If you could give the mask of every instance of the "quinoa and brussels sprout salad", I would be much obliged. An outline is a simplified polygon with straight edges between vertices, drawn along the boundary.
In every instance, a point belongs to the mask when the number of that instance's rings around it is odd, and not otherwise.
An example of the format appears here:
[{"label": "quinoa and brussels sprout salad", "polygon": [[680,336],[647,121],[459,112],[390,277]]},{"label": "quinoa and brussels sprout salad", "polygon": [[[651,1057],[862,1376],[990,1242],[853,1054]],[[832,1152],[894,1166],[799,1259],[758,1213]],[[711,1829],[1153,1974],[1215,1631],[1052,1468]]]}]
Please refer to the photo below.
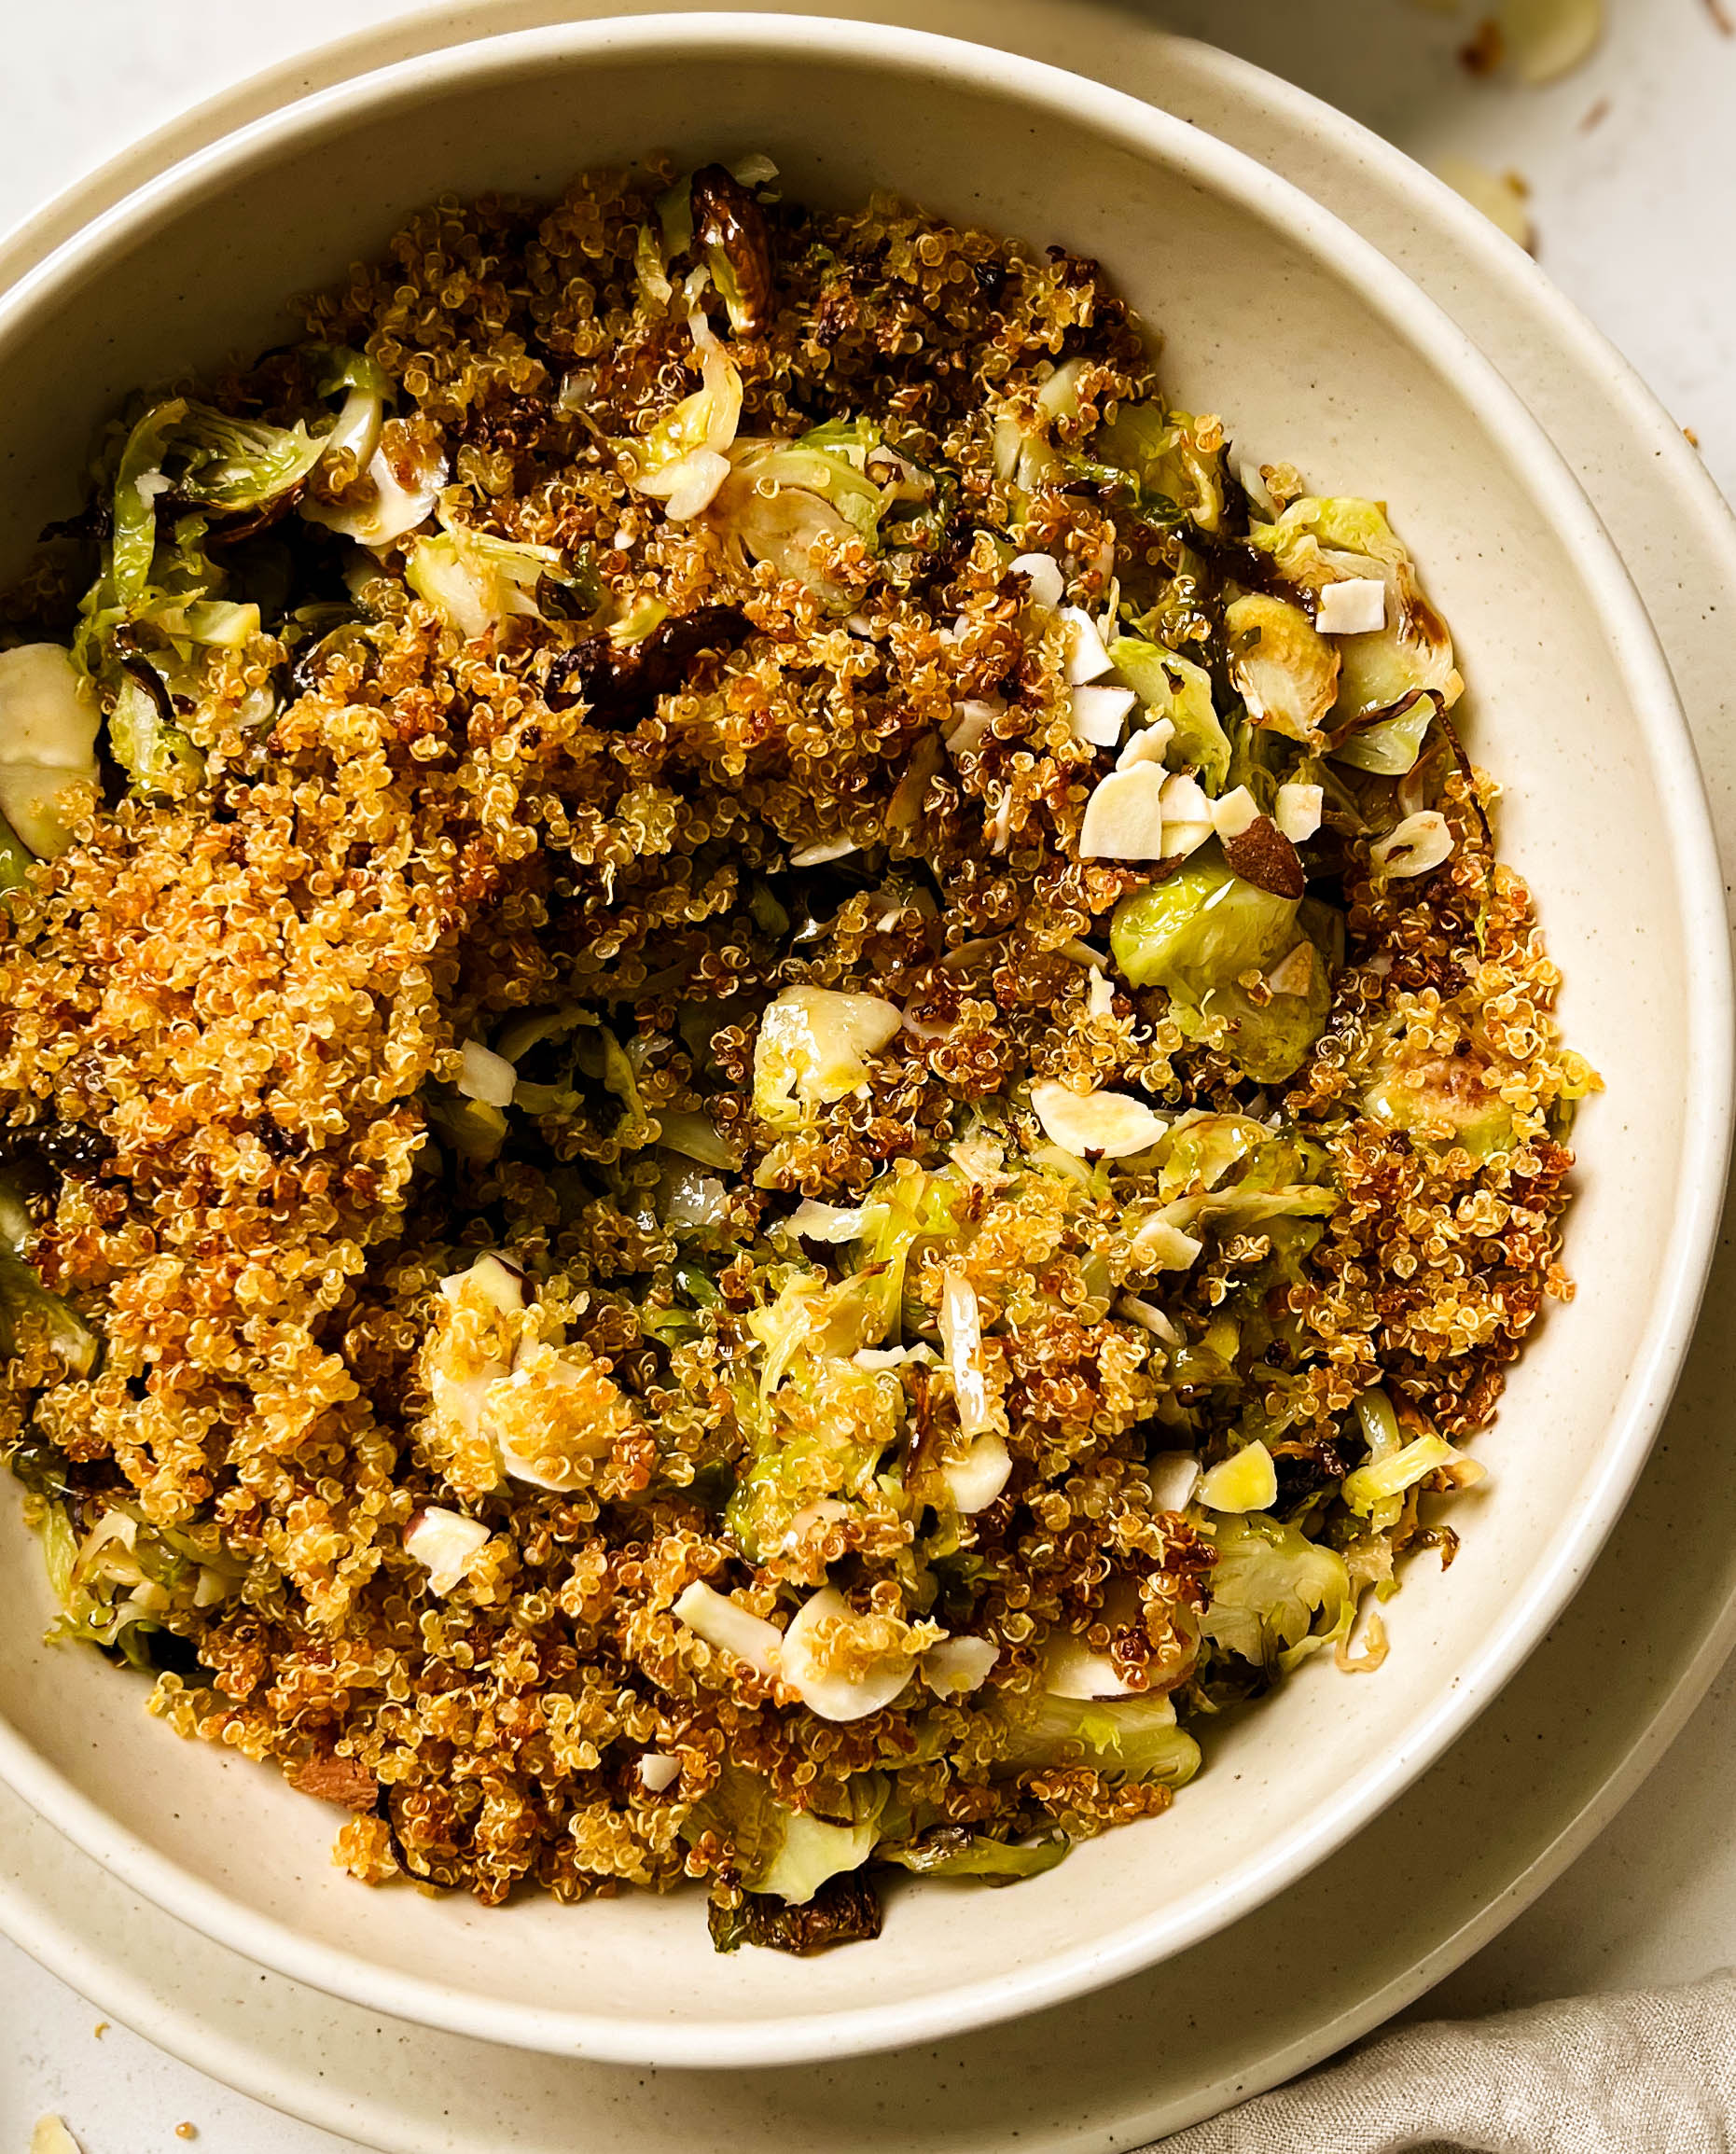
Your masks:
[{"label": "quinoa and brussels sprout salad", "polygon": [[0,1442],[44,1545],[63,1635],[154,1675],[151,1711],[344,1810],[336,1857],[356,1879],[563,1898],[705,1880],[715,1940],[805,1951],[877,1932],[888,1877],[1028,1878],[1090,1834],[1162,1812],[1212,1752],[1214,1722],[1314,1659],[1372,1672],[1408,1553],[1452,1557],[1468,1453],[1544,1301],[1571,1292],[1558,1258],[1573,1105],[1597,1080],[1557,1037],[1552,968],[1525,887],[1493,852],[1493,786],[1461,745],[1453,645],[1384,506],[1319,493],[1164,398],[1152,339],[1094,262],[951,225],[884,197],[843,215],[805,207],[759,158],[589,174],[557,202],[441,201],[331,289],[301,303],[291,342],[135,399],[97,445],[86,498],[5,600],[0,655]]}]

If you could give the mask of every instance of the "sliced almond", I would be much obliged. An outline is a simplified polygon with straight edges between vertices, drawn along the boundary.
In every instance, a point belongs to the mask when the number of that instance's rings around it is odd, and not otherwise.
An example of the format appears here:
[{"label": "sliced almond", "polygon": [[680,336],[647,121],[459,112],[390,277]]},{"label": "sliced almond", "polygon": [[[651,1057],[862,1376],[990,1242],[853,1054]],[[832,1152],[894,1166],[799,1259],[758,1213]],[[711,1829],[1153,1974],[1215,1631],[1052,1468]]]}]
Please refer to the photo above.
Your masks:
[{"label": "sliced almond", "polygon": [[1180,1511],[1192,1500],[1202,1476],[1198,1459],[1190,1452],[1173,1452],[1153,1454],[1147,1465],[1154,1508],[1160,1511]]},{"label": "sliced almond", "polygon": [[859,1719],[891,1703],[906,1687],[913,1671],[913,1661],[896,1656],[858,1675],[845,1675],[829,1668],[817,1645],[821,1626],[852,1619],[853,1611],[838,1590],[824,1586],[811,1595],[782,1635],[778,1658],[778,1673],[817,1716],[837,1724]]},{"label": "sliced almond", "polygon": [[1063,1150],[1079,1157],[1123,1158],[1149,1148],[1167,1133],[1169,1123],[1140,1100],[1122,1092],[1098,1091],[1083,1095],[1054,1080],[1044,1080],[1031,1086],[1031,1104],[1047,1135]]},{"label": "sliced almond", "polygon": [[1080,685],[1070,689],[1070,722],[1076,737],[1097,747],[1113,747],[1118,743],[1127,718],[1136,700],[1132,688]]},{"label": "sliced almond", "polygon": [[1164,820],[1161,857],[1168,859],[1183,857],[1194,852],[1213,835],[1212,802],[1193,776],[1179,774],[1166,778],[1161,799]]},{"label": "sliced almond", "polygon": [[1317,785],[1292,782],[1279,786],[1276,796],[1273,819],[1282,834],[1298,845],[1313,837],[1320,828],[1323,808],[1323,788]]},{"label": "sliced almond", "polygon": [[1380,578],[1348,578],[1325,585],[1318,593],[1315,619],[1316,632],[1324,635],[1350,635],[1377,632],[1386,626],[1386,587]]},{"label": "sliced almond", "polygon": [[1245,786],[1237,786],[1229,794],[1211,803],[1210,813],[1213,826],[1220,839],[1228,841],[1242,835],[1260,817],[1260,810],[1253,796]]},{"label": "sliced almond", "polygon": [[1166,821],[1164,829],[1163,856],[1166,861],[1187,857],[1205,843],[1213,835],[1213,826],[1209,820],[1198,821]]},{"label": "sliced almond", "polygon": [[429,1591],[441,1597],[453,1590],[466,1573],[472,1561],[491,1538],[489,1527],[479,1522],[440,1507],[428,1507],[415,1511],[404,1528],[403,1544],[406,1553],[427,1569]]},{"label": "sliced almond", "polygon": [[1116,1312],[1150,1332],[1167,1345],[1177,1348],[1184,1342],[1182,1333],[1165,1313],[1154,1303],[1143,1298],[1125,1292],[1115,1304]]},{"label": "sliced almond", "polygon": [[799,849],[790,855],[790,866],[797,868],[808,868],[826,864],[861,851],[861,847],[857,841],[848,838],[817,841]]},{"label": "sliced almond", "polygon": [[1011,571],[1025,577],[1031,603],[1049,612],[1062,606],[1065,587],[1060,564],[1050,556],[1039,552],[1018,556],[1011,564]]},{"label": "sliced almond", "polygon": [[1391,879],[1407,879],[1433,871],[1450,858],[1455,847],[1451,830],[1444,817],[1436,811],[1424,811],[1405,818],[1392,833],[1370,847],[1370,856],[1377,868]]},{"label": "sliced almond", "polygon": [[1118,1698],[1135,1694],[1118,1666],[1107,1654],[1093,1651],[1076,1636],[1064,1634],[1050,1640],[1044,1658],[1043,1689],[1047,1694],[1076,1701]]},{"label": "sliced almond", "polygon": [[1176,774],[1166,778],[1162,795],[1163,811],[1166,820],[1211,823],[1213,803],[1193,776],[1185,774]]},{"label": "sliced almond", "polygon": [[642,1754],[638,1763],[638,1777],[647,1792],[660,1793],[666,1791],[680,1776],[680,1764],[676,1758],[660,1753],[648,1752]]},{"label": "sliced almond", "polygon": [[968,1694],[980,1688],[1000,1657],[1000,1647],[988,1640],[974,1636],[958,1636],[946,1639],[930,1647],[919,1664],[919,1672],[928,1687],[942,1698]]},{"label": "sliced almond", "polygon": [[1001,698],[960,701],[953,705],[956,722],[945,737],[945,747],[953,757],[976,748],[1006,707]]},{"label": "sliced almond", "polygon": [[524,1308],[524,1274],[513,1263],[492,1252],[479,1256],[466,1271],[450,1275],[441,1281],[440,1291],[449,1301],[456,1301],[466,1285],[479,1288],[501,1313],[510,1315],[521,1313]]},{"label": "sliced almond", "polygon": [[1061,610],[1065,658],[1065,677],[1070,685],[1076,686],[1095,681],[1114,669],[1095,621],[1084,608],[1070,605]]},{"label": "sliced almond", "polygon": [[1174,734],[1174,721],[1162,717],[1135,731],[1118,756],[1117,770],[1125,770],[1145,762],[1162,764]]},{"label": "sliced almond", "polygon": [[517,1081],[517,1073],[513,1064],[497,1055],[475,1039],[466,1039],[462,1046],[463,1064],[456,1088],[464,1096],[498,1108],[504,1108],[511,1104]]},{"label": "sliced almond", "polygon": [[971,1517],[989,1508],[1001,1495],[1012,1470],[1012,1456],[1003,1437],[992,1430],[976,1438],[965,1458],[942,1468],[941,1477],[959,1512]]},{"label": "sliced almond", "polygon": [[679,1621],[715,1647],[733,1655],[765,1676],[778,1673],[783,1636],[776,1626],[743,1608],[707,1584],[697,1581],[687,1587],[674,1604],[673,1613]]},{"label": "sliced almond", "polygon": [[1081,858],[1104,858],[1132,861],[1160,861],[1164,855],[1164,824],[1163,797],[1166,781],[1161,764],[1144,762],[1110,772],[1097,784],[1087,804],[1080,829],[1079,847]]}]

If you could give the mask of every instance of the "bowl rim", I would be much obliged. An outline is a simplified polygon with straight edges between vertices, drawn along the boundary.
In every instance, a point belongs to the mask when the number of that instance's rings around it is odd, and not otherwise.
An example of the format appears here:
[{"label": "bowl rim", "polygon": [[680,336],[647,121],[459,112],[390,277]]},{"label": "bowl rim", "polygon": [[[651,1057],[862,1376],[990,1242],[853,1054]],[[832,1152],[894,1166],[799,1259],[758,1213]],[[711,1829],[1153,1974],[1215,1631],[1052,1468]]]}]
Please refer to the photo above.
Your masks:
[{"label": "bowl rim", "polygon": [[0,1717],[0,1777],[77,1845],[165,1911],[263,1965],[372,2009],[512,2047],[626,2064],[727,2068],[798,2063],[932,2041],[1066,2000],[1175,1952],[1233,1921],[1324,1859],[1438,1757],[1508,1679],[1577,1587],[1644,1466],[1692,1331],[1715,1238],[1730,1138],[1732,1039],[1729,955],[1721,872],[1691,739],[1657,636],[1610,539],[1568,466],[1506,381],[1450,317],[1379,251],[1290,182],[1166,110],[1050,65],[960,39],[883,23],[745,11],[607,17],[481,35],[376,67],[254,118],[150,178],[61,243],[0,298],[0,334],[84,280],[105,255],[212,186],[328,124],[461,82],[514,77],[537,60],[678,49],[828,59],[1003,93],[1087,126],[1137,155],[1155,158],[1244,208],[1330,268],[1463,397],[1572,552],[1607,629],[1674,850],[1674,896],[1691,980],[1685,1074],[1698,1119],[1678,1161],[1668,1257],[1654,1281],[1646,1341],[1612,1408],[1584,1490],[1497,1637],[1474,1655],[1400,1743],[1214,1886],[1032,1967],[904,2002],[688,2024],[502,2003],[451,1984],[383,1967],[247,1909],[152,1848],[70,1783]]}]

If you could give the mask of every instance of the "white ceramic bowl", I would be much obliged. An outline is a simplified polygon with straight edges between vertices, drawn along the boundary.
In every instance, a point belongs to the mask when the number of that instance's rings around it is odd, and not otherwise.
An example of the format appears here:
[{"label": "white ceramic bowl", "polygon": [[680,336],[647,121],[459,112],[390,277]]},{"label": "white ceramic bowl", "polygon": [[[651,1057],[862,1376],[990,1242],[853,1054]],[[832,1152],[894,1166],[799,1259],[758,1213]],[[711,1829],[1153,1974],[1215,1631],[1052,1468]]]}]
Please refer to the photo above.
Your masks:
[{"label": "white ceramic bowl", "polygon": [[663,146],[682,157],[768,147],[794,192],[842,202],[888,185],[953,215],[1100,256],[1167,340],[1167,377],[1181,401],[1223,411],[1245,446],[1298,462],[1322,488],[1385,496],[1457,634],[1480,754],[1508,784],[1503,850],[1533,878],[1567,984],[1565,1020],[1610,1087],[1581,1123],[1585,1163],[1568,1245],[1580,1298],[1549,1322],[1513,1376],[1499,1426],[1479,1446],[1493,1480],[1460,1514],[1465,1543],[1449,1578],[1420,1563],[1391,1611],[1396,1650],[1377,1679],[1348,1680],[1317,1664],[1209,1747],[1207,1769],[1169,1816],[1084,1846],[1051,1874],[1001,1893],[927,1884],[895,1895],[882,1940],[802,1964],[755,1952],[714,1958],[693,1898],[479,1910],[466,1900],[362,1890],[327,1867],[334,1814],[291,1794],[274,1774],[176,1741],[141,1714],[142,1688],[76,1651],[40,1647],[49,1597],[13,1500],[0,1502],[0,1772],[49,1817],[140,1891],[258,1961],[381,2010],[514,2045],[646,2064],[753,2065],[924,2041],[1067,1997],[1175,1951],[1284,1889],[1414,1778],[1499,1688],[1569,1597],[1641,1468],[1692,1324],[1723,1184],[1729,1111],[1729,997],[1720,883],[1687,736],[1651,631],[1599,523],[1554,452],[1493,371],[1408,281],[1332,218],[1251,161],[1132,100],[1029,63],[911,34],[789,18],[707,15],[572,25],[439,52],[307,100],[192,158],[71,241],[0,303],[0,566],[69,498],[90,426],[132,385],[281,335],[283,294],[320,284],[382,242],[398,215],[440,191],[553,190],[577,167]]}]

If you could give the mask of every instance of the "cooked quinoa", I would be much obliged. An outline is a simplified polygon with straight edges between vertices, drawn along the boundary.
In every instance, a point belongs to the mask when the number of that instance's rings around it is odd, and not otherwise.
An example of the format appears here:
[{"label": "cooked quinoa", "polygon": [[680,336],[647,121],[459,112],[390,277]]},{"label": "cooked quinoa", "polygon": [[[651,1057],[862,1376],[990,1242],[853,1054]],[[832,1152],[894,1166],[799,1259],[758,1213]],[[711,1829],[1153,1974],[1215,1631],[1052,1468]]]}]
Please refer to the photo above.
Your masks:
[{"label": "cooked quinoa", "polygon": [[1556,1035],[1554,971],[1522,882],[1493,855],[1493,786],[1460,747],[1451,643],[1382,510],[1240,460],[1220,423],[1163,402],[1151,340],[1092,262],[951,226],[885,198],[841,215],[786,202],[762,160],[587,175],[558,202],[442,201],[303,310],[302,341],[138,401],[108,432],[85,513],[46,535],[0,651],[0,1021],[5,1448],[44,1539],[67,1634],[156,1674],[152,1712],[346,1809],[336,1855],[357,1879],[562,1897],[709,1880],[714,1937],[803,1949],[875,1932],[885,1868],[1006,1879],[1049,1868],[1075,1839],[1166,1809],[1222,1713],[1329,1646],[1341,1670],[1376,1669],[1400,1556],[1456,1546],[1447,1504],[1544,1299],[1571,1292],[1558,1258],[1572,1106],[1596,1081]]}]

